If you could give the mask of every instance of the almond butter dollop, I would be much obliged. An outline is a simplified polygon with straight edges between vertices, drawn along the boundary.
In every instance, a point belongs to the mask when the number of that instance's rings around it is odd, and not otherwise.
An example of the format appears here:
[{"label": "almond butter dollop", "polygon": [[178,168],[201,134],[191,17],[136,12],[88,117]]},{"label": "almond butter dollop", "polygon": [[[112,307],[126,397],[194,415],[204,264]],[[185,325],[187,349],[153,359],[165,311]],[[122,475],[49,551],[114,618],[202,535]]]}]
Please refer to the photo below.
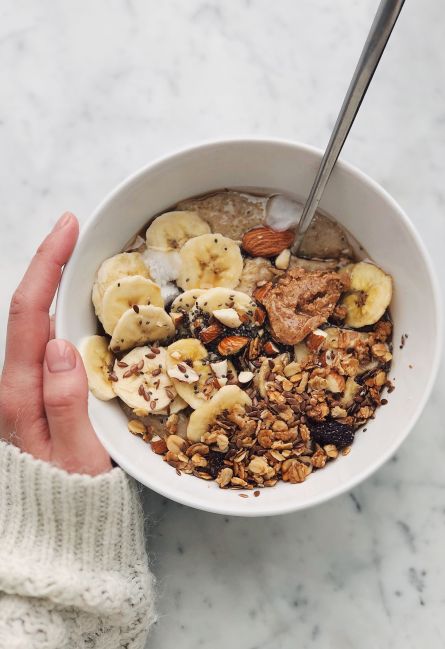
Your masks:
[{"label": "almond butter dollop", "polygon": [[276,340],[284,344],[292,345],[301,341],[311,332],[325,322],[333,312],[342,292],[348,289],[349,280],[346,275],[331,271],[309,271],[298,267],[290,270],[274,284],[269,283],[261,289],[261,296],[257,299],[266,307],[272,333]]}]

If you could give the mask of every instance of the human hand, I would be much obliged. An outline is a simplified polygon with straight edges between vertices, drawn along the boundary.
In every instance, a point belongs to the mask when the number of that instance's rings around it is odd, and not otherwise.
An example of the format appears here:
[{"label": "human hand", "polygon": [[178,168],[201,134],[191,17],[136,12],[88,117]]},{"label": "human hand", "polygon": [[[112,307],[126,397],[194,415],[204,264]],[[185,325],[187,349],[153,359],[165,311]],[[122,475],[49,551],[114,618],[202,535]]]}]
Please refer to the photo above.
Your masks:
[{"label": "human hand", "polygon": [[54,339],[53,326],[48,312],[60,280],[63,265],[67,262],[77,241],[79,226],[74,214],[66,213],[59,219],[54,228],[39,247],[12,299],[10,308],[4,368],[0,383],[0,438],[13,443],[36,458],[50,462],[69,472],[95,475],[111,470],[110,458],[100,443],[89,420],[87,405],[88,387],[86,375],[81,358],[76,348],[67,341]]}]

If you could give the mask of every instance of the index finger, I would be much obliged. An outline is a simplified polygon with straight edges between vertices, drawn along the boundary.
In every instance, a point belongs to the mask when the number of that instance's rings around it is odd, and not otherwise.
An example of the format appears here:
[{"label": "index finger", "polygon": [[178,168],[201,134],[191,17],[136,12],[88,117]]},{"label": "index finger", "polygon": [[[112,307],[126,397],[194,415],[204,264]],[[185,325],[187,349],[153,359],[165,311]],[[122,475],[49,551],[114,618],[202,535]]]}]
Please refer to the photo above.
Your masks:
[{"label": "index finger", "polygon": [[63,265],[68,261],[77,240],[79,227],[76,217],[70,213],[65,213],[56,224],[51,232],[39,247],[28,268],[11,301],[9,316],[5,357],[5,371],[32,368],[43,362],[46,345],[48,341],[50,329],[49,310],[60,280]]}]

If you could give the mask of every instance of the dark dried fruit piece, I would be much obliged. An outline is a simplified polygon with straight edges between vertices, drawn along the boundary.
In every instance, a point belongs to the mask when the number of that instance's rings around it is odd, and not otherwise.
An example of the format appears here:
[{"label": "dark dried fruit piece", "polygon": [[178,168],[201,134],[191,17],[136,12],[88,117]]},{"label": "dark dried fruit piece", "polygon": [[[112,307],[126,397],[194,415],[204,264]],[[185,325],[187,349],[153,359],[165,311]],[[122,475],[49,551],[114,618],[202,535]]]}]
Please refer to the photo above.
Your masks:
[{"label": "dark dried fruit piece", "polygon": [[320,445],[324,446],[328,444],[334,444],[339,449],[341,449],[351,445],[354,440],[355,432],[350,426],[334,421],[326,421],[322,422],[309,424],[312,439]]},{"label": "dark dried fruit piece", "polygon": [[215,480],[220,470],[224,467],[225,453],[222,453],[211,450],[207,457],[208,463],[209,473]]}]

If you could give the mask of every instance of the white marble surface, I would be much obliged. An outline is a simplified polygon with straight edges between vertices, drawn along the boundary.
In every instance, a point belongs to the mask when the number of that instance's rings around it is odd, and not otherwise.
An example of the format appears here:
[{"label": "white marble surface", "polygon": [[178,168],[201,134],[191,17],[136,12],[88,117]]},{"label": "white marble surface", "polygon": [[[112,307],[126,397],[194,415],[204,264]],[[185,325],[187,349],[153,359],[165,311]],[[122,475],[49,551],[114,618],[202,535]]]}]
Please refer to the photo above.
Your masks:
[{"label": "white marble surface", "polygon": [[[323,147],[327,139],[378,0],[238,0],[164,0],[68,0],[56,3],[49,0],[3,0],[0,6],[0,332],[3,338],[9,297],[38,241],[63,210],[72,209],[83,221],[106,192],[129,173],[156,156],[204,138],[252,134],[293,138]],[[148,645],[154,649],[243,647],[247,649],[413,648],[445,646],[443,611],[445,595],[444,545],[445,541],[445,442],[442,412],[445,376],[442,369],[433,395],[417,427],[394,459],[354,492],[308,512],[272,519],[246,520],[224,518],[189,510],[145,492],[146,512],[151,521],[149,540],[158,581],[160,619]],[[393,194],[421,230],[440,277],[444,280],[445,202],[445,50],[443,46],[445,4],[440,0],[408,1],[344,152],[344,157],[363,168]]]}]

